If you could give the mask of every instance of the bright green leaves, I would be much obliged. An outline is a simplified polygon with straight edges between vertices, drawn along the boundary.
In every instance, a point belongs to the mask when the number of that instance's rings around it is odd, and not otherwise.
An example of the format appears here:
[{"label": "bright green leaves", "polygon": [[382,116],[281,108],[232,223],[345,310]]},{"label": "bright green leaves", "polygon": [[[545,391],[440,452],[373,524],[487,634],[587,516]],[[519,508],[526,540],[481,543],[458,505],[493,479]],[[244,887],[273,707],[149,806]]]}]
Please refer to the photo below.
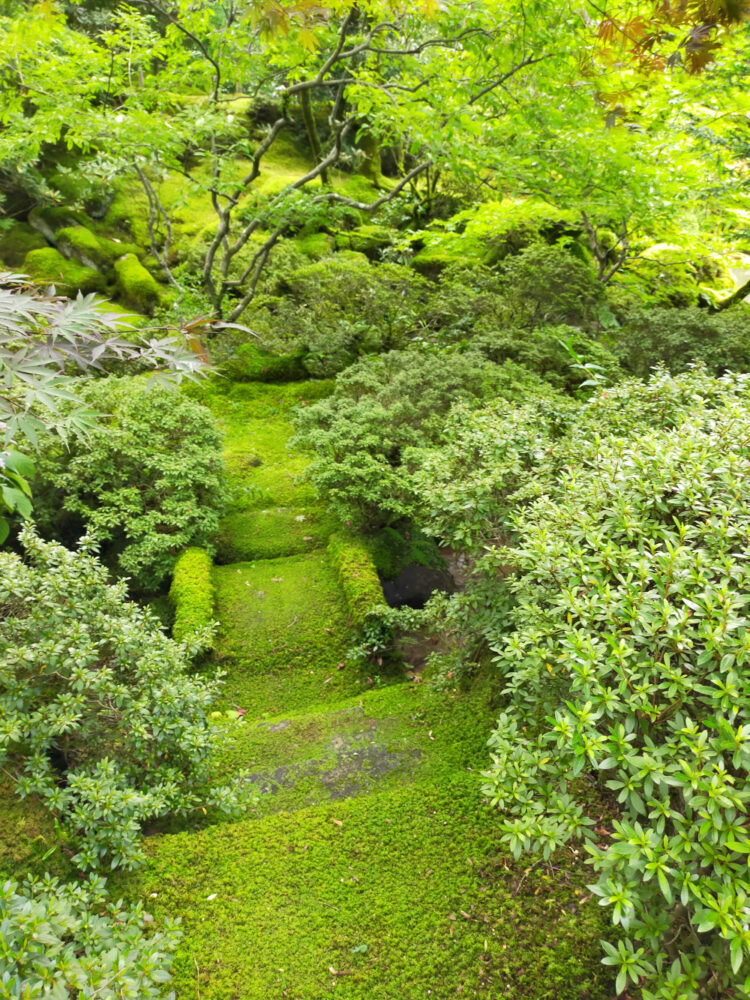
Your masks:
[{"label": "bright green leaves", "polygon": [[[519,538],[505,562],[520,568],[508,586],[517,604],[499,609],[491,638],[509,702],[490,741],[493,761],[484,790],[503,815],[499,826],[511,851],[547,851],[581,835],[598,879],[590,888],[625,935],[615,945],[605,944],[605,962],[616,970],[618,992],[637,983],[650,999],[696,998],[709,980],[741,997],[750,966],[747,802],[748,738],[746,719],[750,705],[747,540],[750,535],[750,425],[746,376],[712,379],[699,371],[676,378],[657,372],[648,383],[625,383],[598,393],[535,472],[536,481],[519,494],[532,500],[514,519]],[[615,805],[596,804],[595,786],[614,795]],[[580,817],[601,817],[602,809],[616,816],[585,827]],[[524,733],[520,720],[548,718]]]},{"label": "bright green leaves", "polygon": [[[18,515],[24,519],[31,515],[31,491],[27,480],[34,474],[34,463],[26,456],[15,450],[0,451],[0,510],[4,509],[7,515]],[[7,516],[0,514],[0,545],[6,540],[10,530],[10,524]]]}]

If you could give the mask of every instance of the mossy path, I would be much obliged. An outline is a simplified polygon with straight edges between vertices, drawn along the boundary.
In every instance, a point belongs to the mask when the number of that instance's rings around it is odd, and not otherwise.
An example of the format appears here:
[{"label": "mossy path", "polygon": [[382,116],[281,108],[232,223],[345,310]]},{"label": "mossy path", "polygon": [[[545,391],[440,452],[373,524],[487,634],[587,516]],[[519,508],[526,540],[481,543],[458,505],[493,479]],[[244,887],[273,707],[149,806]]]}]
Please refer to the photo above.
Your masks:
[{"label": "mossy path", "polygon": [[243,819],[148,838],[148,867],[127,888],[147,900],[156,917],[181,916],[186,934],[176,961],[177,1000],[312,1000],[333,995],[352,1000],[410,1000],[417,997],[603,998],[609,994],[599,958],[599,907],[584,906],[585,872],[514,863],[497,843],[497,821],[481,799],[478,772],[486,762],[486,738],[491,721],[484,690],[435,692],[425,683],[391,682],[358,674],[347,661],[350,627],[344,596],[323,546],[333,526],[303,480],[304,457],[287,450],[290,410],[328,391],[324,383],[299,383],[282,387],[227,384],[210,402],[225,435],[227,465],[233,488],[232,510],[226,519],[214,578],[220,627],[214,661],[228,674],[222,706],[230,740],[221,762],[228,773],[247,772],[258,799]]}]

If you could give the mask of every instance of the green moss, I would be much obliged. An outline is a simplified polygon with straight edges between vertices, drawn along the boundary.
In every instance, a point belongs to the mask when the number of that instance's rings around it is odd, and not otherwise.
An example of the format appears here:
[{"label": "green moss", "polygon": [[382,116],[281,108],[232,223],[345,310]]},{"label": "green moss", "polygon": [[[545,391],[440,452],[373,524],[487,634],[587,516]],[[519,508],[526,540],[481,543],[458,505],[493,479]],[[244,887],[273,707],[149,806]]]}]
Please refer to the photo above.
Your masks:
[{"label": "green moss", "polygon": [[467,253],[462,249],[459,235],[455,233],[443,233],[440,240],[425,246],[414,255],[411,264],[417,271],[426,276],[435,276],[449,266],[467,262]]},{"label": "green moss", "polygon": [[36,280],[47,281],[54,285],[61,294],[74,295],[80,290],[85,293],[91,292],[104,291],[106,287],[105,278],[95,270],[67,259],[55,248],[49,247],[43,249],[33,250],[27,253],[23,265],[23,271]]},{"label": "green moss", "polygon": [[308,376],[302,362],[302,354],[275,354],[257,347],[251,343],[246,343],[237,348],[234,356],[224,367],[227,375],[234,380],[242,382],[250,381],[281,382],[300,380]]},{"label": "green moss", "polygon": [[366,543],[355,535],[345,532],[337,532],[331,536],[328,546],[328,553],[345,594],[351,620],[354,627],[361,628],[367,616],[385,603],[382,589],[373,560],[372,555]]},{"label": "green moss", "polygon": [[363,253],[372,258],[378,259],[382,250],[393,244],[398,237],[398,232],[383,226],[372,224],[365,224],[347,232],[341,232],[336,235],[336,246],[340,249],[349,249]]},{"label": "green moss", "polygon": [[61,228],[87,224],[87,218],[83,212],[72,210],[66,207],[50,206],[37,206],[28,214],[28,222],[31,227],[42,235],[49,243],[54,243],[56,234]]},{"label": "green moss", "polygon": [[160,290],[159,285],[147,269],[142,265],[134,254],[127,254],[115,262],[114,266],[116,275],[118,292],[125,305],[139,312],[151,314],[160,301]]},{"label": "green moss", "polygon": [[85,266],[97,269],[106,269],[111,266],[116,259],[124,255],[133,253],[137,255],[141,252],[137,247],[99,236],[83,225],[62,228],[56,235],[56,244],[61,253],[68,258],[73,258]]},{"label": "green moss", "polygon": [[184,551],[176,562],[169,597],[176,610],[172,632],[174,639],[180,640],[193,635],[213,622],[215,597],[212,579],[212,559],[205,550],[193,547]]},{"label": "green moss", "polygon": [[349,639],[346,604],[337,579],[323,550],[306,554],[214,567],[213,576],[216,593],[216,614],[221,624],[216,641],[216,659],[228,672],[225,691],[226,702],[245,708],[250,718],[268,713],[277,715],[350,692],[354,684],[350,671],[338,668],[345,660]]},{"label": "green moss", "polygon": [[298,508],[294,507],[234,512],[223,519],[217,539],[217,560],[222,563],[270,558],[307,552],[325,545],[330,534],[337,524],[331,516],[313,508]]},{"label": "green moss", "polygon": [[[225,1000],[242,982],[242,1000],[289,996],[320,1000],[333,994],[351,1000],[386,1000],[427,996],[434,998],[512,996],[516,1000],[603,1000],[613,992],[608,970],[600,965],[598,939],[604,931],[600,908],[587,898],[585,864],[575,861],[552,867],[517,862],[498,852],[495,815],[480,801],[477,769],[483,765],[488,717],[481,704],[468,697],[428,695],[408,685],[364,695],[358,721],[355,701],[334,716],[297,716],[286,729],[271,733],[267,727],[237,738],[257,754],[241,762],[272,775],[289,759],[294,767],[322,757],[333,739],[352,739],[361,723],[386,745],[400,744],[423,752],[414,765],[369,784],[352,797],[340,799],[323,786],[318,802],[196,832],[150,838],[147,872],[129,885],[130,893],[147,898],[154,916],[181,914],[186,937],[177,956],[175,988],[179,999]],[[279,805],[289,800],[283,787],[265,794]],[[306,803],[315,792],[306,785],[299,796]]]},{"label": "green moss", "polygon": [[28,872],[41,876],[46,872],[58,875],[69,874],[69,865],[63,852],[64,844],[59,838],[59,831],[50,812],[36,796],[30,796],[22,800],[15,792],[10,780],[0,780],[0,876],[11,876],[15,878]]},{"label": "green moss", "polygon": [[315,260],[320,259],[330,254],[334,245],[334,241],[327,233],[313,233],[307,235],[296,237],[294,241],[299,251],[305,255]]},{"label": "green moss", "polygon": [[0,261],[9,268],[14,269],[22,268],[27,253],[33,250],[46,248],[48,244],[42,236],[28,224],[19,222],[13,224],[11,228],[0,231]]}]

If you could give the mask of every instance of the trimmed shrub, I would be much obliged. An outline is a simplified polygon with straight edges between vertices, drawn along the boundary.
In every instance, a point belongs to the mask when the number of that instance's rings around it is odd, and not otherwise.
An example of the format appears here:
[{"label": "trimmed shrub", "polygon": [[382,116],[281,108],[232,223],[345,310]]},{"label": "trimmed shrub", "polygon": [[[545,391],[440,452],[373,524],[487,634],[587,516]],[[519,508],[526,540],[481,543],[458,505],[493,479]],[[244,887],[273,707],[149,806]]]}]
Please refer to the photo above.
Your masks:
[{"label": "trimmed shrub", "polygon": [[155,592],[171,572],[177,555],[188,545],[208,546],[217,531],[225,500],[220,435],[207,408],[168,387],[140,377],[108,378],[88,383],[80,394],[95,409],[111,416],[97,425],[86,441],[72,440],[69,449],[51,445],[40,457],[38,519],[45,530],[67,538],[76,527],[65,522],[65,512],[77,518],[102,545],[103,559],[119,573],[130,577],[138,591]]},{"label": "trimmed shrub", "polygon": [[169,596],[176,612],[171,634],[178,641],[194,635],[212,624],[214,617],[215,592],[212,580],[212,561],[208,552],[202,548],[192,547],[183,552],[176,562]]},{"label": "trimmed shrub", "polygon": [[48,247],[41,249],[33,250],[26,254],[23,265],[23,271],[36,280],[43,281],[54,284],[58,292],[68,295],[74,295],[79,291],[84,293],[93,292],[103,292],[107,286],[104,277],[92,268],[84,266],[63,256],[58,250],[52,247]]},{"label": "trimmed shrub", "polygon": [[158,284],[151,274],[140,262],[134,254],[128,253],[115,262],[114,267],[117,279],[117,286],[120,297],[126,306],[136,311],[150,315],[159,303],[160,299],[160,289]]},{"label": "trimmed shrub", "polygon": [[330,538],[327,551],[340,581],[346,600],[352,623],[356,628],[361,628],[370,614],[383,606],[385,602],[381,585],[370,551],[366,543],[355,535],[348,532],[336,532]]}]

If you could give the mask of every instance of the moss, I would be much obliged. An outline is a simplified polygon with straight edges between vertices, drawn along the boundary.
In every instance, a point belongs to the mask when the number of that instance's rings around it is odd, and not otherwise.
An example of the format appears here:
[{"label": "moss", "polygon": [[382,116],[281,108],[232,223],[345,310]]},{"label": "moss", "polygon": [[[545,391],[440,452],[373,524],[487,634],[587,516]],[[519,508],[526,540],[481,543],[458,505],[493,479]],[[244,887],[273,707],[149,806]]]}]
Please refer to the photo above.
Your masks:
[{"label": "moss", "polygon": [[115,262],[114,266],[116,275],[118,292],[126,306],[140,312],[150,315],[158,304],[160,299],[160,290],[159,285],[147,269],[142,265],[134,254],[127,254]]},{"label": "moss", "polygon": [[50,206],[37,206],[28,214],[28,223],[32,228],[40,233],[49,243],[54,243],[56,234],[61,228],[86,224],[87,218],[83,212],[72,210],[66,207]]},{"label": "moss", "polygon": [[212,579],[212,559],[205,550],[193,547],[184,551],[176,562],[169,596],[175,610],[172,634],[175,639],[180,640],[193,635],[213,622],[215,597]]},{"label": "moss", "polygon": [[612,994],[611,974],[600,963],[598,938],[605,932],[601,910],[587,897],[585,865],[576,859],[553,867],[516,862],[498,851],[496,817],[480,800],[478,775],[486,750],[483,744],[489,722],[485,707],[469,696],[429,694],[411,685],[400,685],[347,702],[337,713],[299,716],[279,732],[256,726],[237,737],[250,754],[240,762],[272,774],[289,759],[295,767],[320,758],[337,734],[344,741],[358,735],[357,705],[362,702],[361,720],[391,745],[398,741],[425,753],[416,766],[382,778],[352,797],[336,798],[325,789],[314,806],[308,785],[294,804],[282,789],[265,797],[289,809],[195,832],[149,838],[147,871],[127,887],[134,896],[146,897],[155,917],[181,914],[186,937],[177,955],[175,987],[179,998],[260,1000],[269,996],[387,1000],[427,996],[434,998],[512,996],[517,1000],[603,1000]]},{"label": "moss", "polygon": [[245,708],[249,717],[260,717],[265,712],[276,715],[348,693],[354,683],[349,671],[337,667],[345,661],[349,638],[346,604],[337,579],[323,550],[305,554],[214,567],[213,576],[216,593],[216,613],[221,624],[216,641],[217,660],[228,673],[225,690],[226,702]]},{"label": "moss", "polygon": [[74,259],[85,266],[97,269],[108,269],[117,258],[127,254],[133,253],[137,255],[142,252],[135,246],[108,239],[97,235],[85,226],[75,226],[62,228],[56,235],[56,246],[64,256]]},{"label": "moss", "polygon": [[46,872],[63,875],[69,871],[63,852],[64,844],[59,839],[59,832],[55,827],[55,822],[50,812],[36,796],[30,796],[22,800],[15,792],[12,783],[4,778],[0,783],[0,875],[18,878],[19,874],[28,872],[41,876]]},{"label": "moss", "polygon": [[366,543],[355,535],[345,532],[338,532],[331,536],[328,546],[329,557],[336,571],[345,595],[352,623],[355,628],[360,628],[369,614],[373,612],[385,603],[382,589],[370,551]]},{"label": "moss", "polygon": [[415,254],[411,263],[415,270],[426,276],[436,276],[447,267],[467,262],[467,255],[465,250],[461,248],[460,237],[455,233],[444,233],[440,241],[425,246]]},{"label": "moss", "polygon": [[314,260],[320,259],[330,254],[334,246],[334,239],[325,233],[313,233],[294,238],[294,242],[300,252]]},{"label": "moss", "polygon": [[237,348],[234,357],[224,365],[228,377],[241,382],[257,381],[268,382],[285,382],[306,379],[307,373],[302,362],[302,354],[275,354],[257,347],[251,343],[246,343]]},{"label": "moss", "polygon": [[0,261],[9,268],[16,269],[22,268],[27,253],[33,250],[46,248],[48,244],[42,236],[28,224],[19,222],[13,224],[11,228],[0,232]]},{"label": "moss", "polygon": [[104,277],[95,270],[67,259],[55,248],[49,247],[43,249],[33,250],[27,253],[23,266],[23,271],[34,279],[53,283],[60,293],[74,296],[79,290],[85,293],[105,290],[106,284]]},{"label": "moss", "polygon": [[348,249],[360,252],[374,259],[379,259],[382,250],[393,244],[398,237],[397,231],[376,224],[365,224],[347,232],[341,232],[336,235],[336,246],[340,249]]},{"label": "moss", "polygon": [[217,562],[224,563],[269,558],[302,553],[324,546],[335,525],[334,519],[323,512],[312,508],[277,508],[235,512],[223,519],[217,539]]}]

